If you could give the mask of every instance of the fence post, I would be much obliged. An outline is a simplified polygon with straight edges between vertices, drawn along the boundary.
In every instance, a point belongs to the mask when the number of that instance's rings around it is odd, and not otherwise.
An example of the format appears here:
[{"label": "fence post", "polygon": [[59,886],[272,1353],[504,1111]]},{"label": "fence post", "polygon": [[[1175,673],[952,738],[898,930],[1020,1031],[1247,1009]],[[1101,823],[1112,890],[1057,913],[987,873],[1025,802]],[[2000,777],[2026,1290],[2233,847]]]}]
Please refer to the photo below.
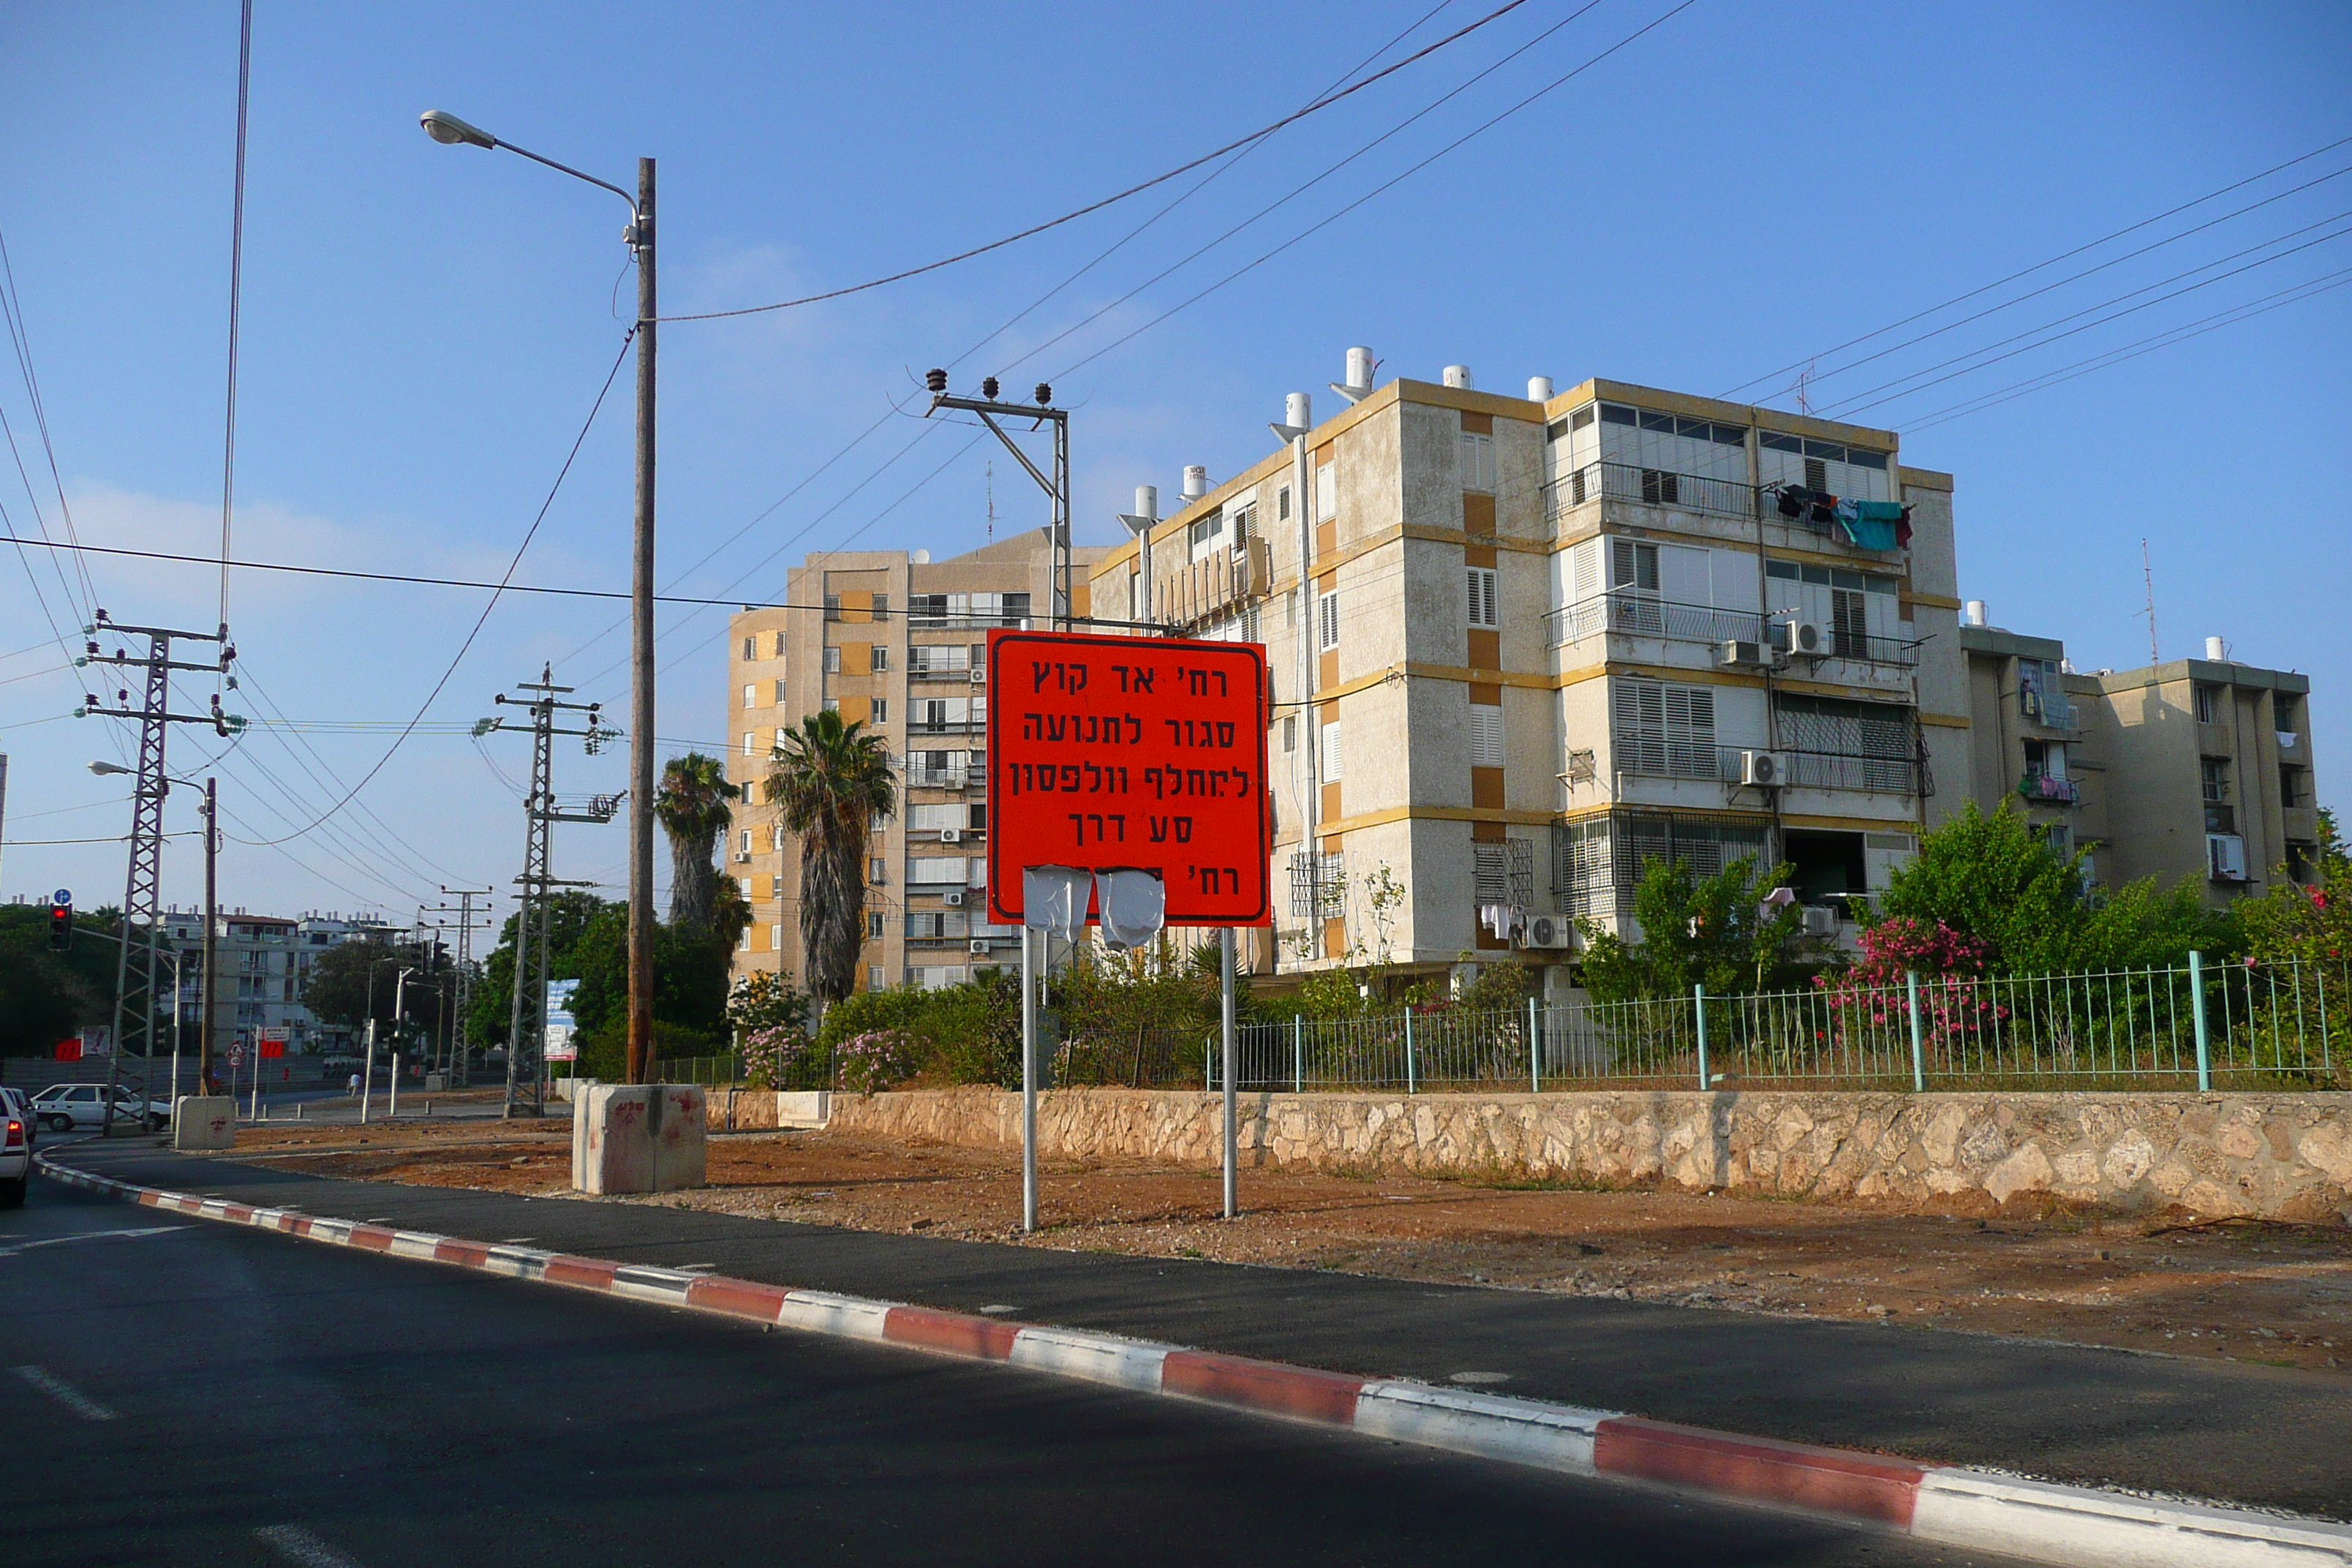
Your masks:
[{"label": "fence post", "polygon": [[1407,1078],[1408,1095],[1417,1093],[1417,1074],[1412,1010],[1409,1005],[1404,1015],[1404,1038]]},{"label": "fence post", "polygon": [[1301,1016],[1294,1013],[1294,1093],[1303,1093],[1303,1026]]},{"label": "fence post", "polygon": [[1914,1084],[1915,1092],[1925,1092],[1923,1033],[1918,994],[1918,978],[1915,970],[1906,970],[1906,994]]},{"label": "fence post", "polygon": [[1531,1093],[1540,1094],[1539,1036],[1538,1002],[1531,995],[1528,1000],[1528,1042],[1530,1067]]},{"label": "fence post", "polygon": [[2202,988],[2202,964],[2201,952],[2192,950],[2188,956],[2192,993],[2192,1011],[2199,1093],[2210,1092],[2210,1070],[2206,1003]]},{"label": "fence post", "polygon": [[1699,1087],[1703,1093],[1709,1088],[1709,1071],[1706,1006],[1706,994],[1703,984],[1695,984],[1694,992]]}]

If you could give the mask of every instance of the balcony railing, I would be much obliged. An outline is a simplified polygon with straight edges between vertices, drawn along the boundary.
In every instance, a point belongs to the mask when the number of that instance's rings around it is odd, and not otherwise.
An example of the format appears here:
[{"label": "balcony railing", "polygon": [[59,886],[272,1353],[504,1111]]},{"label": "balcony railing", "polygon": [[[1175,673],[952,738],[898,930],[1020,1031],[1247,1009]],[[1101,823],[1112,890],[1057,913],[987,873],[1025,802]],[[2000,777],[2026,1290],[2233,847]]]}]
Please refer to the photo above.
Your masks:
[{"label": "balcony railing", "polygon": [[[1546,518],[1556,522],[1570,510],[1594,499],[1615,499],[1748,519],[1762,515],[1769,500],[1759,489],[1743,481],[1721,479],[1609,461],[1595,461],[1559,476],[1547,486]],[[1834,524],[1804,524],[1821,532],[1832,531]]]},{"label": "balcony railing", "polygon": [[921,737],[952,735],[977,735],[984,733],[987,725],[983,717],[963,720],[932,721],[910,720],[906,728],[910,737]]},{"label": "balcony railing", "polygon": [[[1629,589],[1615,589],[1547,613],[1549,647],[1558,647],[1605,631],[1717,645],[1728,640],[1771,640],[1775,649],[1787,653],[1789,614],[1778,611],[1772,618],[1754,613],[1676,603]],[[1918,663],[1917,643],[1911,639],[1832,630],[1821,656],[1906,668]]]},{"label": "balcony railing", "polygon": [[2079,804],[2080,799],[2079,784],[2074,780],[2055,777],[2043,773],[2029,772],[2022,776],[2018,793],[2028,801],[2068,805]]},{"label": "balcony railing", "polygon": [[980,769],[917,767],[908,770],[905,782],[908,788],[962,789],[978,785],[984,781],[984,771]]},{"label": "balcony railing", "polygon": [[[1915,759],[1772,748],[1788,764],[1784,784],[1792,787],[1907,795],[1916,793],[1917,767]],[[1621,738],[1615,742],[1613,759],[1618,771],[1633,775],[1717,781],[1736,784],[1743,780],[1743,754],[1765,747],[1722,745],[1706,742]]]},{"label": "balcony railing", "polygon": [[2019,693],[2021,714],[2025,720],[2052,728],[2073,730],[2081,728],[2075,709],[2067,697],[2025,689]]}]

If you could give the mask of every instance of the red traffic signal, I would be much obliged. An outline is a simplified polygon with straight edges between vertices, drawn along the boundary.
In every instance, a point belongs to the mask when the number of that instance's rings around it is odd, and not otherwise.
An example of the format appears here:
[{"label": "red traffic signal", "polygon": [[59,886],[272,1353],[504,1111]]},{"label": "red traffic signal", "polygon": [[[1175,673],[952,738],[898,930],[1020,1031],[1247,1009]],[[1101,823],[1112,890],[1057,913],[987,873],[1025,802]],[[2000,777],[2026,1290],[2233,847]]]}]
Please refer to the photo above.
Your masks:
[{"label": "red traffic signal", "polygon": [[50,907],[47,932],[47,947],[53,951],[66,951],[70,947],[73,931],[73,910],[69,904],[57,904]]}]

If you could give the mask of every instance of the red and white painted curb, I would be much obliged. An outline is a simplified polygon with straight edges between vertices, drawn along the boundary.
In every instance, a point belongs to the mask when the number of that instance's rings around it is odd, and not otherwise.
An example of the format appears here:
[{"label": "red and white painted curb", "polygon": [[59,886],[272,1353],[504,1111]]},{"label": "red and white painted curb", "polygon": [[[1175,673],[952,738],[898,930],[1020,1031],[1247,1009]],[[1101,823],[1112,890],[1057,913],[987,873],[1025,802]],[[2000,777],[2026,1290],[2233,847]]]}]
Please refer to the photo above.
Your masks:
[{"label": "red and white painted curb", "polygon": [[40,1155],[47,1175],[153,1208],[407,1258],[597,1291],[761,1323],[980,1360],[1569,1473],[1647,1483],[1902,1533],[1924,1540],[2087,1568],[2352,1568],[2352,1526],[2009,1478],[1988,1472],[1739,1436],[1613,1413],[1395,1380],[1370,1379],[1085,1331],[1029,1325],[991,1317],[403,1230],[145,1187],[83,1172]]}]

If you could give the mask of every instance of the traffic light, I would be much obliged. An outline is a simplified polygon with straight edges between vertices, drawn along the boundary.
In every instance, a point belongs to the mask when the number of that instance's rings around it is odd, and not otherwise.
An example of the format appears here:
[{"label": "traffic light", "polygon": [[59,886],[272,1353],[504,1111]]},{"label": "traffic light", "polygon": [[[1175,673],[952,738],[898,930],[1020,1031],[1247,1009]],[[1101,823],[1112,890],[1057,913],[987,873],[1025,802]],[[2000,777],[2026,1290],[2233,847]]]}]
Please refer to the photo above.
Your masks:
[{"label": "traffic light", "polygon": [[70,903],[51,905],[47,931],[47,946],[50,951],[64,952],[70,948],[73,932],[73,910]]}]

